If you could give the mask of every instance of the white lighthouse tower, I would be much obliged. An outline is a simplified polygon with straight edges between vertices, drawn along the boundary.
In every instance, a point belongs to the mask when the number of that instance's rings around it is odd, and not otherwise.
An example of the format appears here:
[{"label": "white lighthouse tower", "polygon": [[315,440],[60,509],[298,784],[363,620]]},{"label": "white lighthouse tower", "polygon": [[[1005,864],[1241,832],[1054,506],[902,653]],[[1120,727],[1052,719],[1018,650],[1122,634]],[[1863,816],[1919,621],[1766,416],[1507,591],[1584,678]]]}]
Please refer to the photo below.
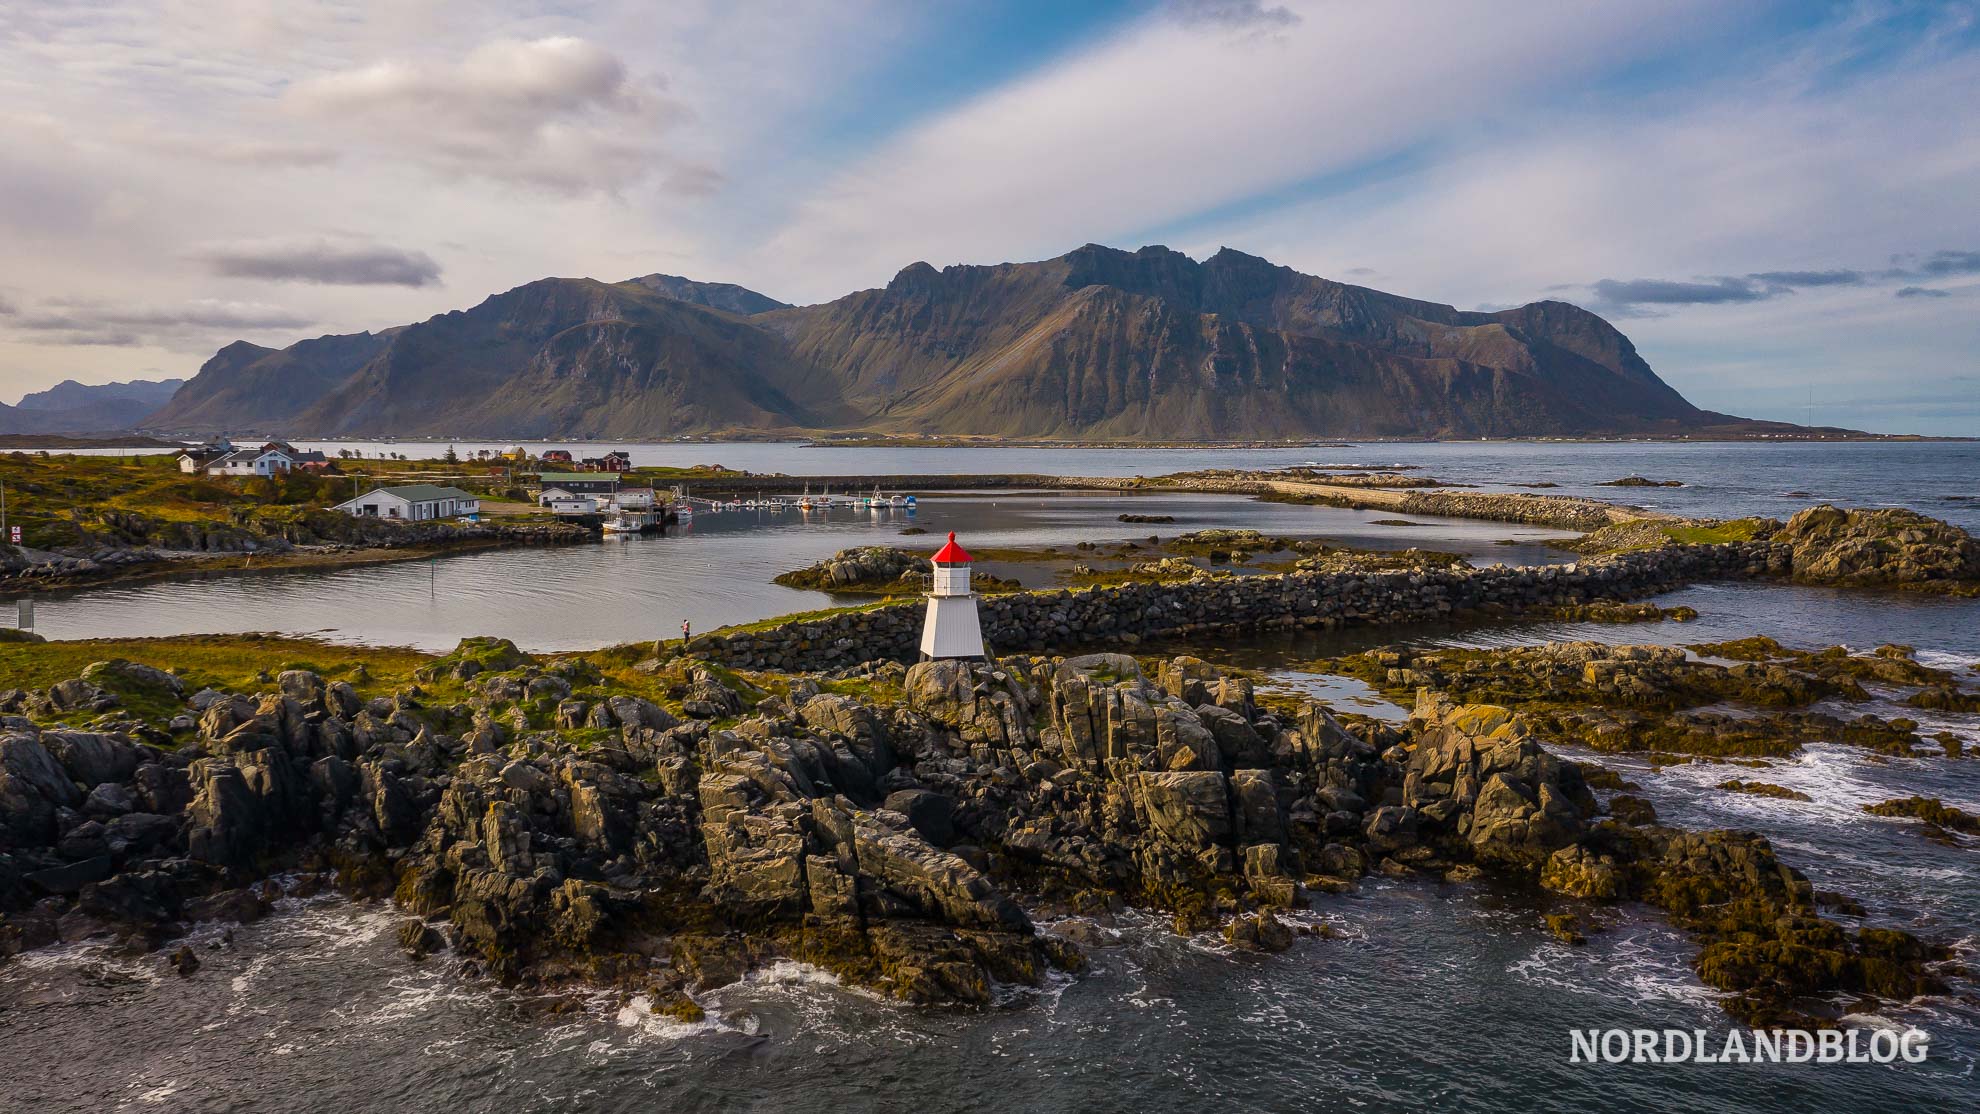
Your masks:
[{"label": "white lighthouse tower", "polygon": [[975,599],[970,584],[972,557],[957,544],[955,534],[950,532],[946,545],[933,556],[933,575],[921,645],[923,659],[958,658],[984,658],[985,654]]}]

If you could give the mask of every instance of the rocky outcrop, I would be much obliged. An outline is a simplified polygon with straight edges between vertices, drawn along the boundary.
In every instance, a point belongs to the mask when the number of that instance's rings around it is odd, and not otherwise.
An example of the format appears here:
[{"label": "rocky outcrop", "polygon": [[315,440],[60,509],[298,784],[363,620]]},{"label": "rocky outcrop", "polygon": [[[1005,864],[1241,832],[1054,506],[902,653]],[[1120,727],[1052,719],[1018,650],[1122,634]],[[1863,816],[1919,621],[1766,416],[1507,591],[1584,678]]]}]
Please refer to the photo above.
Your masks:
[{"label": "rocky outcrop", "polygon": [[[1317,702],[1263,707],[1246,678],[1187,657],[1151,669],[1123,654],[869,665],[832,676],[760,676],[761,688],[705,665],[640,663],[653,687],[629,693],[586,658],[537,660],[498,640],[472,640],[435,663],[418,686],[371,697],[305,670],[285,670],[261,693],[196,692],[153,745],[108,728],[83,732],[9,716],[0,743],[0,945],[10,950],[107,933],[154,947],[189,918],[261,916],[274,894],[261,880],[276,870],[329,879],[351,893],[393,897],[410,917],[399,936],[416,956],[444,949],[507,981],[625,985],[691,1015],[694,996],[779,955],[804,960],[896,997],[919,1002],[990,1002],[997,983],[1031,983],[1082,960],[1066,935],[1037,933],[1027,908],[1100,915],[1129,904],[1173,913],[1179,931],[1221,930],[1238,949],[1281,950],[1298,936],[1276,913],[1351,886],[1367,871],[1461,879],[1485,872],[1582,901],[1646,900],[1664,908],[1706,943],[1700,970],[1754,1012],[1795,1010],[1837,987],[1884,995],[1931,985],[1936,948],[1899,933],[1847,932],[1809,910],[1807,885],[1754,836],[1671,831],[1614,800],[1605,819],[1578,766],[1552,756],[1531,724],[1504,708],[1424,697],[1407,726],[1353,732]],[[163,683],[130,667],[107,665],[91,675]],[[721,703],[731,714],[696,719],[688,703]]]},{"label": "rocky outcrop", "polygon": [[1904,509],[1844,510],[1825,504],[1802,510],[1769,535],[1769,540],[1790,549],[1793,575],[1803,581],[1856,586],[1913,585],[1936,581],[1980,581],[1980,542],[1956,526]]},{"label": "rocky outcrop", "polygon": [[831,591],[876,590],[908,591],[925,589],[929,576],[928,554],[884,546],[864,546],[839,551],[833,556],[801,569],[781,574],[774,578],[775,583],[790,587]]},{"label": "rocky outcrop", "polygon": [[1964,702],[1954,674],[1920,664],[1905,647],[1885,646],[1869,653],[1851,653],[1842,646],[1820,651],[1791,651],[1767,639],[1689,647],[1571,642],[1491,650],[1384,649],[1335,660],[1325,668],[1362,679],[1402,700],[1428,690],[1461,702],[1489,702],[1514,707],[1542,734],[1609,752],[1663,752],[1717,756],[1779,757],[1795,753],[1807,739],[1819,738],[1861,746],[1891,755],[1911,756],[1927,745],[1913,720],[1864,714],[1849,719],[1816,706],[1871,701],[1866,684],[1919,687],[1919,694],[1953,693],[1952,705]]},{"label": "rocky outcrop", "polygon": [[1462,840],[1473,859],[1535,876],[1556,852],[1577,842],[1596,806],[1576,766],[1551,755],[1508,709],[1487,705],[1455,706],[1426,692],[1411,718],[1416,741],[1404,771],[1403,802],[1423,819],[1420,836]]}]

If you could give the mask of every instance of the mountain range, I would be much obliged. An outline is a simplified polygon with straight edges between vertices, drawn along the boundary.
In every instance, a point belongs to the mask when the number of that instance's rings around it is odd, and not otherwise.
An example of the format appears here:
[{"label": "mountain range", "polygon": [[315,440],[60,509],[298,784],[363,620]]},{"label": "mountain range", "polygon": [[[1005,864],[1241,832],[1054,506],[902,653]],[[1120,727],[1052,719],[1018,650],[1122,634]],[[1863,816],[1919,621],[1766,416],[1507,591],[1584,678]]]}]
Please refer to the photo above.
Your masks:
[{"label": "mountain range", "polygon": [[142,427],[165,433],[253,432],[302,436],[637,439],[687,435],[833,432],[1149,439],[1670,434],[1733,428],[1744,420],[1697,409],[1655,374],[1626,337],[1601,317],[1566,302],[1544,301],[1496,312],[1471,312],[1311,276],[1227,248],[1200,262],[1163,246],[1126,251],[1089,244],[1054,260],[981,266],[908,265],[886,285],[816,305],[791,306],[743,287],[656,274],[615,283],[547,277],[489,298],[473,308],[378,332],[324,336],[276,350],[239,341],[222,349]]},{"label": "mountain range", "polygon": [[82,433],[109,432],[135,428],[170,400],[185,381],[180,379],[140,380],[93,385],[66,380],[46,390],[27,394],[15,406],[0,405],[0,434]]}]

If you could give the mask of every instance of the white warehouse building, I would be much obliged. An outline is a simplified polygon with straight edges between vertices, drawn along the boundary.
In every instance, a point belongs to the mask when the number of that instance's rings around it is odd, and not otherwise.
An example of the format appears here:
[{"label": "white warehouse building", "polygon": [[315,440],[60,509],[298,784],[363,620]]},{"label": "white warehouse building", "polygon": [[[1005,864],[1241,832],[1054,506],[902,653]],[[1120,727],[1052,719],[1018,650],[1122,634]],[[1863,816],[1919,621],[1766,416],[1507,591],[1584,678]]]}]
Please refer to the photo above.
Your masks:
[{"label": "white warehouse building", "polygon": [[479,514],[479,499],[474,494],[452,487],[422,484],[391,487],[380,487],[339,505],[335,508],[357,517],[373,517],[417,521],[424,521]]}]

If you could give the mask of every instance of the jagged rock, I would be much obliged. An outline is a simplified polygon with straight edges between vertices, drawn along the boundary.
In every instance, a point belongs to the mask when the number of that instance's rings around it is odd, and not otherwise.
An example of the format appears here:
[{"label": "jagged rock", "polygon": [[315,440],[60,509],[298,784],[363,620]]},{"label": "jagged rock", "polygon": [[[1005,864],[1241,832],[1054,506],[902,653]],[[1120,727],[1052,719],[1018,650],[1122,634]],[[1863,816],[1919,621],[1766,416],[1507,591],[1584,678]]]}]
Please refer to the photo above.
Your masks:
[{"label": "jagged rock", "polygon": [[1485,705],[1456,706],[1426,692],[1421,697],[1411,720],[1420,725],[1419,741],[1408,759],[1403,786],[1404,800],[1440,830],[1466,842],[1476,858],[1536,873],[1553,852],[1577,840],[1596,804],[1577,767],[1546,752],[1507,708]]},{"label": "jagged rock", "polygon": [[320,676],[310,671],[297,669],[283,671],[277,675],[276,682],[282,694],[296,702],[306,712],[318,712],[327,709],[329,698],[328,687]]},{"label": "jagged rock", "polygon": [[1144,772],[1135,776],[1135,800],[1151,829],[1166,841],[1180,849],[1194,851],[1225,843],[1232,837],[1233,829],[1226,778],[1220,773],[1209,771],[1184,771],[1180,772]]},{"label": "jagged rock", "polygon": [[1225,926],[1224,933],[1226,940],[1235,948],[1248,951],[1281,952],[1290,948],[1295,941],[1294,932],[1268,911],[1236,917]]},{"label": "jagged rock", "polygon": [[128,787],[116,782],[105,782],[95,786],[84,801],[83,811],[91,816],[106,817],[115,817],[131,812],[137,806],[134,797]]},{"label": "jagged rock", "polygon": [[1906,509],[1843,510],[1824,503],[1798,512],[1768,540],[1791,547],[1793,572],[1797,579],[1840,584],[1904,584],[1930,581],[1980,579],[1980,542],[1959,528]]},{"label": "jagged rock", "polygon": [[92,786],[108,782],[124,782],[130,778],[139,764],[140,752],[129,743],[116,737],[93,733],[51,729],[42,732],[41,741],[62,763],[74,780]]},{"label": "jagged rock", "polygon": [[1622,895],[1622,880],[1613,857],[1599,854],[1579,845],[1562,847],[1550,856],[1541,871],[1539,881],[1543,888],[1573,897],[1607,901],[1616,899]]},{"label": "jagged rock", "polygon": [[1412,807],[1391,805],[1377,808],[1367,819],[1365,834],[1369,848],[1379,854],[1389,854],[1414,846],[1417,842],[1420,814]]},{"label": "jagged rock", "polygon": [[898,586],[913,587],[926,583],[929,573],[928,555],[887,546],[863,546],[843,550],[806,568],[784,573],[774,578],[776,583],[790,587],[823,590],[879,589]]},{"label": "jagged rock", "polygon": [[100,709],[115,706],[117,699],[90,682],[79,677],[56,683],[48,689],[47,698],[51,707],[59,712]]},{"label": "jagged rock", "polygon": [[953,804],[949,798],[925,789],[904,789],[888,794],[883,803],[884,808],[902,814],[922,837],[937,847],[947,846],[954,841]]},{"label": "jagged rock", "polygon": [[438,930],[422,918],[406,918],[400,922],[396,935],[401,948],[416,961],[422,959],[445,946],[444,938]]},{"label": "jagged rock", "polygon": [[0,826],[22,845],[33,845],[53,841],[58,809],[77,807],[83,796],[55,757],[43,745],[37,733],[29,731],[0,732]]}]

